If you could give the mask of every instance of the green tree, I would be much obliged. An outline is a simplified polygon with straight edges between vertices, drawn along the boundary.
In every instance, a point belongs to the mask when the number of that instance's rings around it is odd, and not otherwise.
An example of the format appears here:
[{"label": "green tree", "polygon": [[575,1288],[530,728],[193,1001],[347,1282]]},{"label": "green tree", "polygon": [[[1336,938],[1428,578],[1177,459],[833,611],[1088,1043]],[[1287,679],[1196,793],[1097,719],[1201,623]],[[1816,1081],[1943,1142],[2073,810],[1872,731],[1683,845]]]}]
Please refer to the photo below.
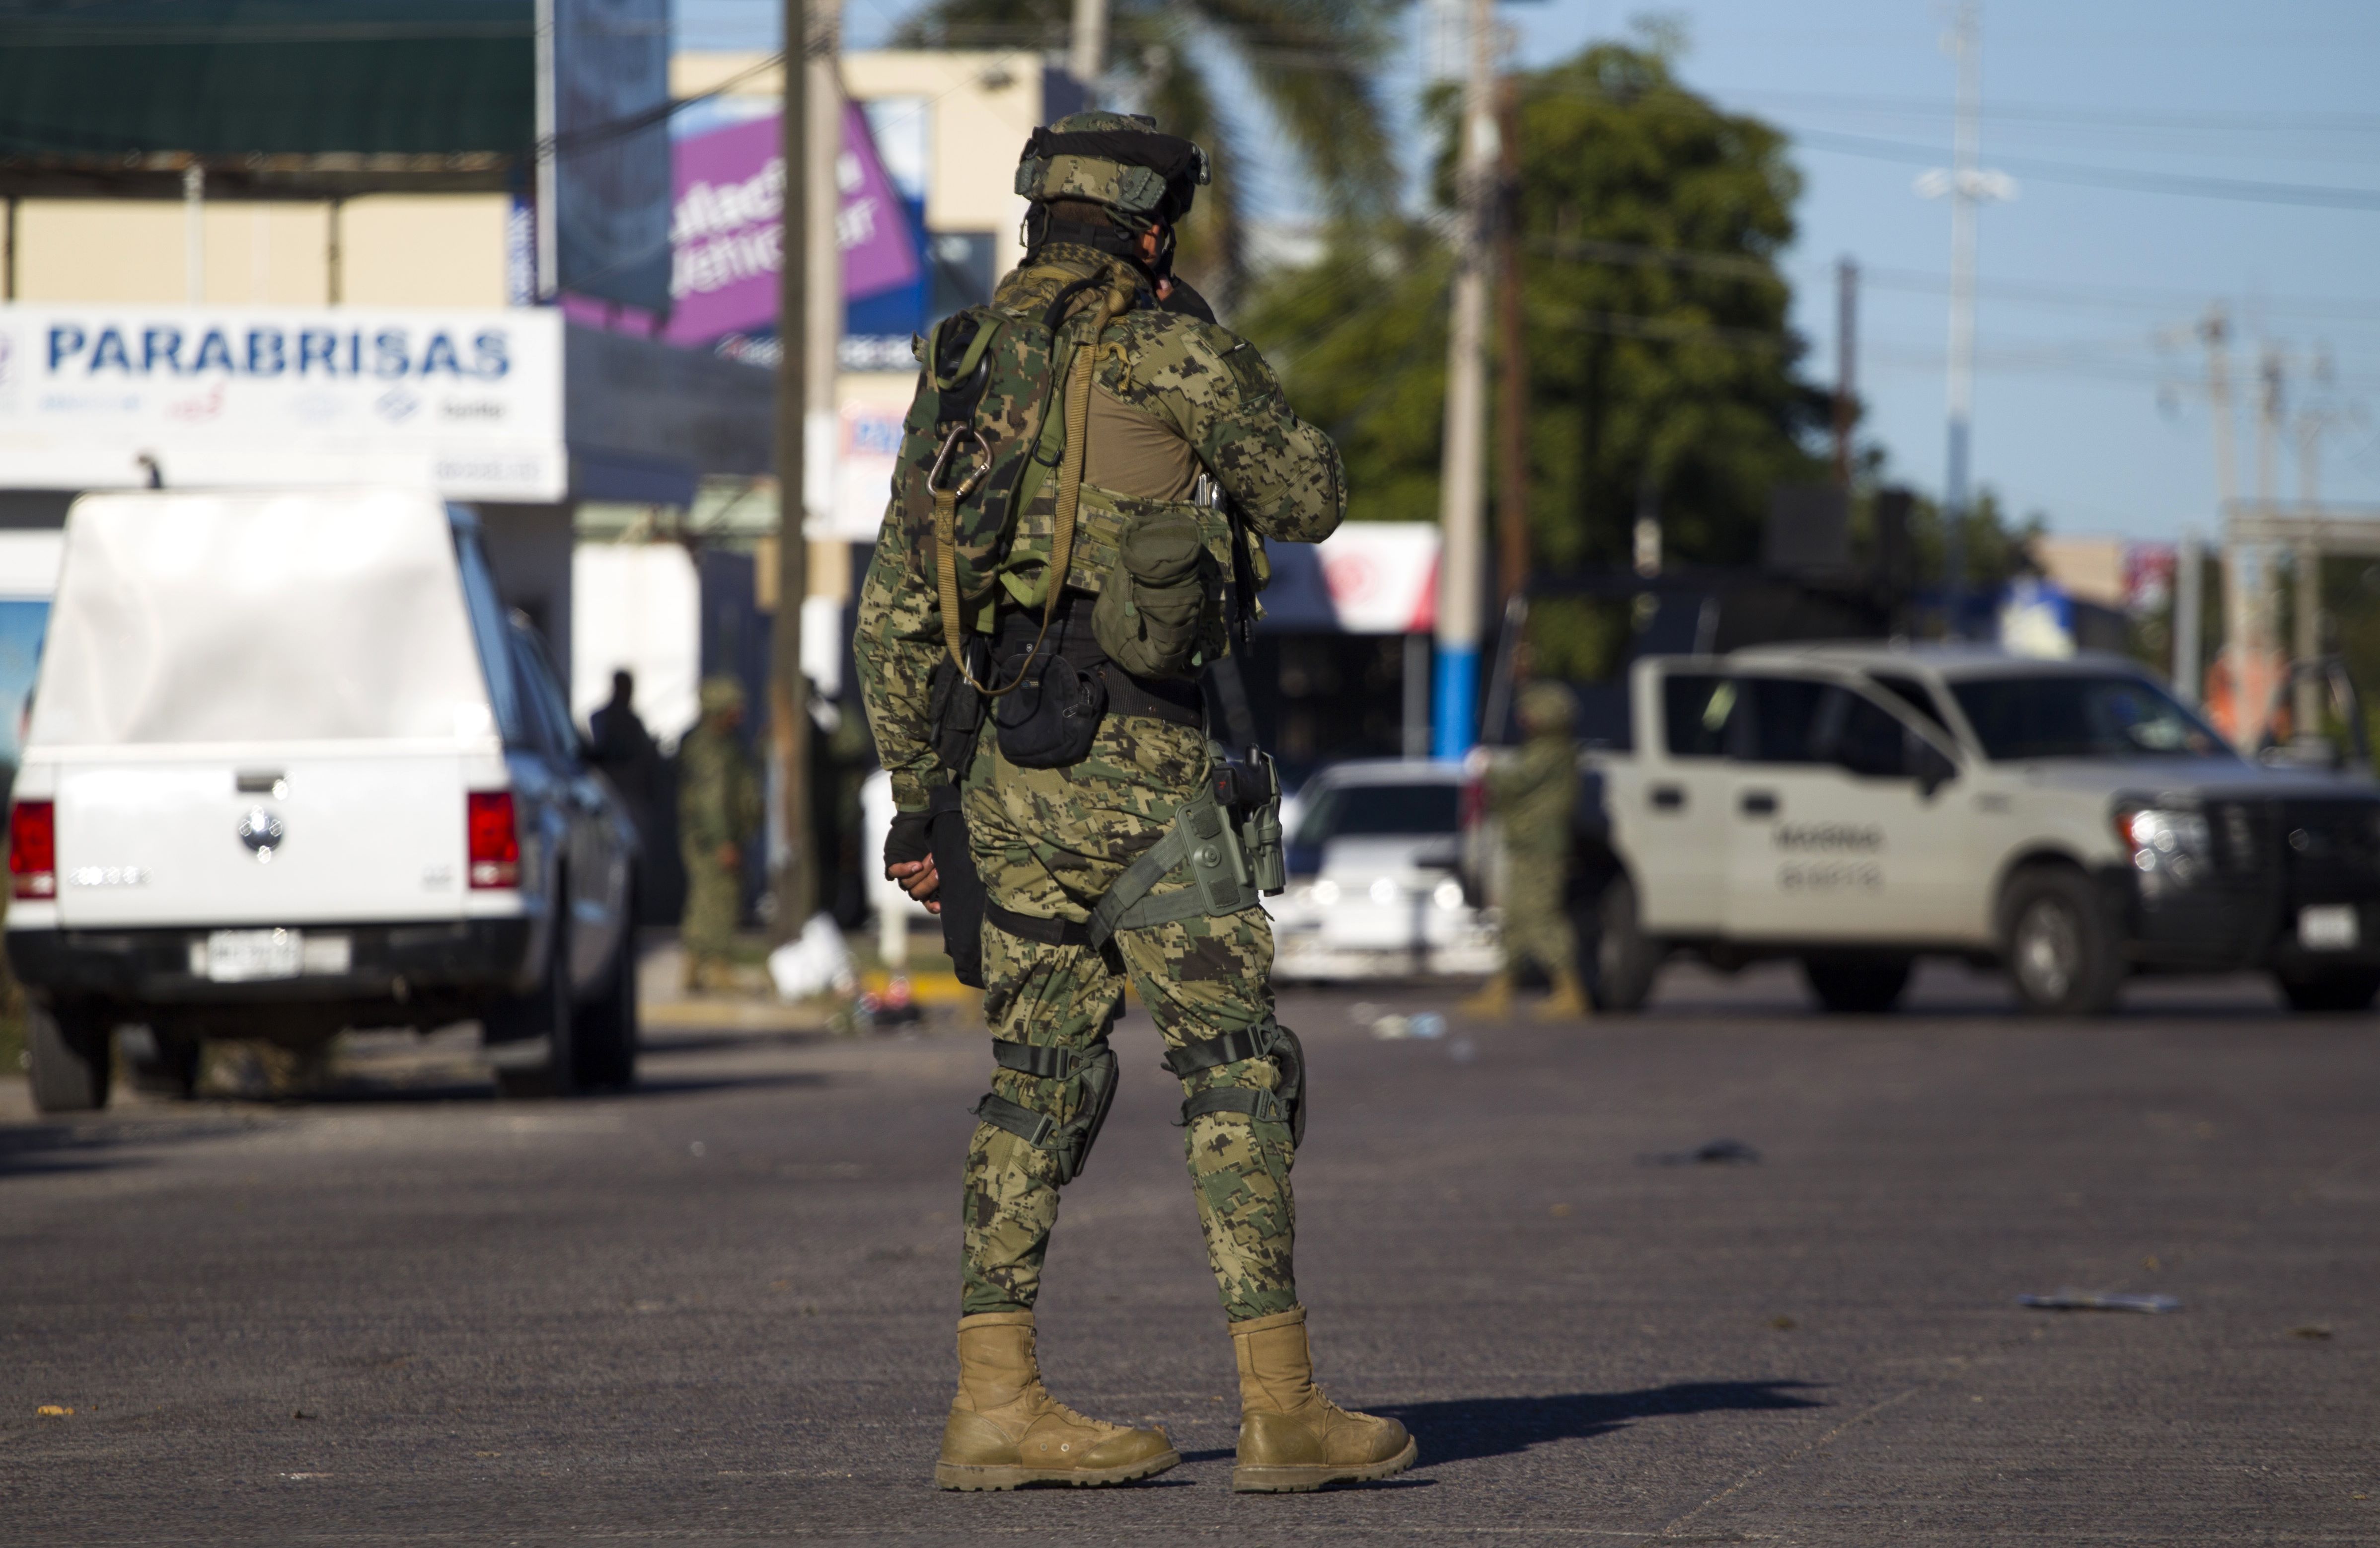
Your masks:
[{"label": "green tree", "polygon": [[[1803,345],[1784,328],[1790,291],[1775,260],[1791,239],[1799,177],[1786,160],[1783,133],[1755,118],[1725,113],[1676,80],[1666,43],[1596,44],[1568,62],[1516,79],[1519,175],[1510,211],[1519,237],[1529,391],[1528,518],[1536,567],[1556,570],[1626,562],[1640,506],[1658,507],[1670,556],[1692,562],[1732,564],[1754,560],[1771,488],[1825,476],[1812,447],[1828,408],[1825,394],[1794,377]],[[1333,430],[1348,457],[1353,516],[1375,519],[1434,518],[1443,411],[1444,314],[1451,265],[1440,243],[1415,229],[1334,252],[1323,265],[1278,276],[1259,290],[1239,323],[1269,350],[1301,411]],[[1440,204],[1451,203],[1452,104],[1439,102],[1437,188]]]},{"label": "green tree", "polygon": [[[1151,114],[1166,131],[1196,140],[1208,151],[1216,174],[1180,232],[1179,270],[1219,302],[1234,298],[1245,276],[1245,232],[1237,172],[1245,122],[1226,108],[1211,62],[1227,54],[1245,75],[1319,193],[1324,213],[1345,222],[1393,205],[1399,176],[1375,82],[1377,67],[1395,42],[1392,25],[1405,0],[1110,0],[1111,75],[1125,82],[1134,110]],[[930,0],[896,35],[905,46],[1065,45],[1071,31],[1072,0]]]}]

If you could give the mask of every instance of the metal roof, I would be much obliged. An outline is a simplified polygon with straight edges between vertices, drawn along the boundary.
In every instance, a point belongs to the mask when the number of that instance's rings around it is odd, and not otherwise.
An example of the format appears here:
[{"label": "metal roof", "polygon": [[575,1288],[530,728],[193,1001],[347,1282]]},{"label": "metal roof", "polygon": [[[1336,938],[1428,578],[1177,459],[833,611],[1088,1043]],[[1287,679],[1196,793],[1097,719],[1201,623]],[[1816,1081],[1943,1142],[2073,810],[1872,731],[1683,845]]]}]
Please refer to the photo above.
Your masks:
[{"label": "metal roof", "polygon": [[386,189],[503,188],[513,162],[531,152],[535,139],[534,5],[524,0],[0,0],[0,189],[16,193],[174,193],[183,165],[204,165],[212,195],[303,196]]}]

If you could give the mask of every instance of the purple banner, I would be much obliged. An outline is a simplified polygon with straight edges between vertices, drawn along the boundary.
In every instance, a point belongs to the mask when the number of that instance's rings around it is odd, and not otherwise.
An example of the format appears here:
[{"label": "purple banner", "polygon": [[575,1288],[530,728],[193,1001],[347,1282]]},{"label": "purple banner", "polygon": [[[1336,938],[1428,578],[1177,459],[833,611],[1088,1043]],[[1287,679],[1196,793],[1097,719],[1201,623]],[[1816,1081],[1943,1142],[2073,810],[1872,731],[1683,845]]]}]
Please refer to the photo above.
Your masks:
[{"label": "purple banner", "polygon": [[[662,336],[674,343],[696,346],[727,334],[775,327],[783,236],[782,210],[784,183],[778,117],[773,116],[679,140],[675,148],[675,191],[673,207],[673,311]],[[859,104],[845,104],[843,153],[836,164],[841,201],[837,225],[846,300],[865,298],[914,283],[921,262],[899,198],[883,168]]]}]

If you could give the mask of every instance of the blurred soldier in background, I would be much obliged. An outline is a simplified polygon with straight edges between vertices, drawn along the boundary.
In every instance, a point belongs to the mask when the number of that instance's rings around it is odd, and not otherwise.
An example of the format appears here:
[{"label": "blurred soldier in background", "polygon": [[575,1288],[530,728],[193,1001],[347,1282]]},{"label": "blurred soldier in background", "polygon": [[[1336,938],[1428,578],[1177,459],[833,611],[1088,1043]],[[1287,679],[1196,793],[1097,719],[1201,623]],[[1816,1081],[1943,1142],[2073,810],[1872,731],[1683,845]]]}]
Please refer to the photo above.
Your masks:
[{"label": "blurred soldier in background", "polygon": [[1500,819],[1503,857],[1501,938],[1505,965],[1476,994],[1461,1003],[1463,1015],[1501,1020],[1512,1013],[1514,970],[1523,962],[1535,962],[1549,979],[1553,993],[1535,1012],[1540,1020],[1583,1018],[1590,1009],[1577,969],[1575,934],[1563,907],[1571,861],[1572,815],[1579,788],[1577,753],[1572,739],[1577,703],[1569,690],[1558,683],[1532,683],[1520,696],[1518,713],[1524,738],[1521,749],[1486,760],[1483,780],[1489,811]]},{"label": "blurred soldier in background", "polygon": [[701,683],[699,701],[702,719],[682,742],[679,753],[679,827],[688,888],[681,929],[689,990],[726,989],[734,983],[729,951],[740,915],[743,848],[759,834],[763,818],[760,782],[750,754],[738,736],[746,703],[743,687],[732,677],[713,676]]}]

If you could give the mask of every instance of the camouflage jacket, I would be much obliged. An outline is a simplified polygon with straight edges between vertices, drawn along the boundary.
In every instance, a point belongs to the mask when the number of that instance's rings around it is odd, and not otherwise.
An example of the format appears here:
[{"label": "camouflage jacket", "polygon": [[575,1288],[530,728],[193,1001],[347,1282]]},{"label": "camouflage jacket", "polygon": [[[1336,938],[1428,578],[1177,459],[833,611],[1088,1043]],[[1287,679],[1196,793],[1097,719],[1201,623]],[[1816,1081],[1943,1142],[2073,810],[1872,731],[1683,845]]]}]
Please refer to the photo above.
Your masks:
[{"label": "camouflage jacket", "polygon": [[762,796],[751,756],[734,733],[705,721],[684,737],[678,755],[680,843],[691,854],[709,855],[723,845],[745,845],[758,834],[763,821]]},{"label": "camouflage jacket", "polygon": [[[1292,412],[1270,369],[1253,347],[1220,326],[1161,310],[1145,290],[1135,309],[1109,324],[1095,356],[1091,470],[1099,465],[1102,424],[1115,424],[1117,406],[1140,418],[1128,422],[1178,438],[1240,506],[1256,533],[1280,541],[1318,542],[1336,529],[1346,510],[1343,466],[1330,438]],[[934,756],[928,706],[929,675],[944,648],[929,533],[904,523],[897,503],[888,509],[860,595],[855,648],[864,701],[900,810],[923,810],[930,786],[945,777]],[[996,304],[1042,308],[1072,281],[1100,273],[1111,261],[1089,250],[1052,243],[1002,280]],[[1113,554],[1113,531],[1102,538],[1099,521],[1128,521],[1138,505],[1131,492],[1101,492],[1087,472],[1069,584],[1087,586]],[[1053,513],[1054,478],[1043,496],[1016,520],[1016,562],[1046,566]],[[1038,598],[1046,577],[1010,580],[1007,597]]]},{"label": "camouflage jacket", "polygon": [[1503,840],[1508,848],[1534,852],[1548,845],[1562,848],[1555,840],[1568,832],[1577,797],[1579,781],[1576,750],[1566,733],[1531,736],[1517,751],[1495,762],[1487,773],[1485,786],[1489,807],[1502,820]]}]

